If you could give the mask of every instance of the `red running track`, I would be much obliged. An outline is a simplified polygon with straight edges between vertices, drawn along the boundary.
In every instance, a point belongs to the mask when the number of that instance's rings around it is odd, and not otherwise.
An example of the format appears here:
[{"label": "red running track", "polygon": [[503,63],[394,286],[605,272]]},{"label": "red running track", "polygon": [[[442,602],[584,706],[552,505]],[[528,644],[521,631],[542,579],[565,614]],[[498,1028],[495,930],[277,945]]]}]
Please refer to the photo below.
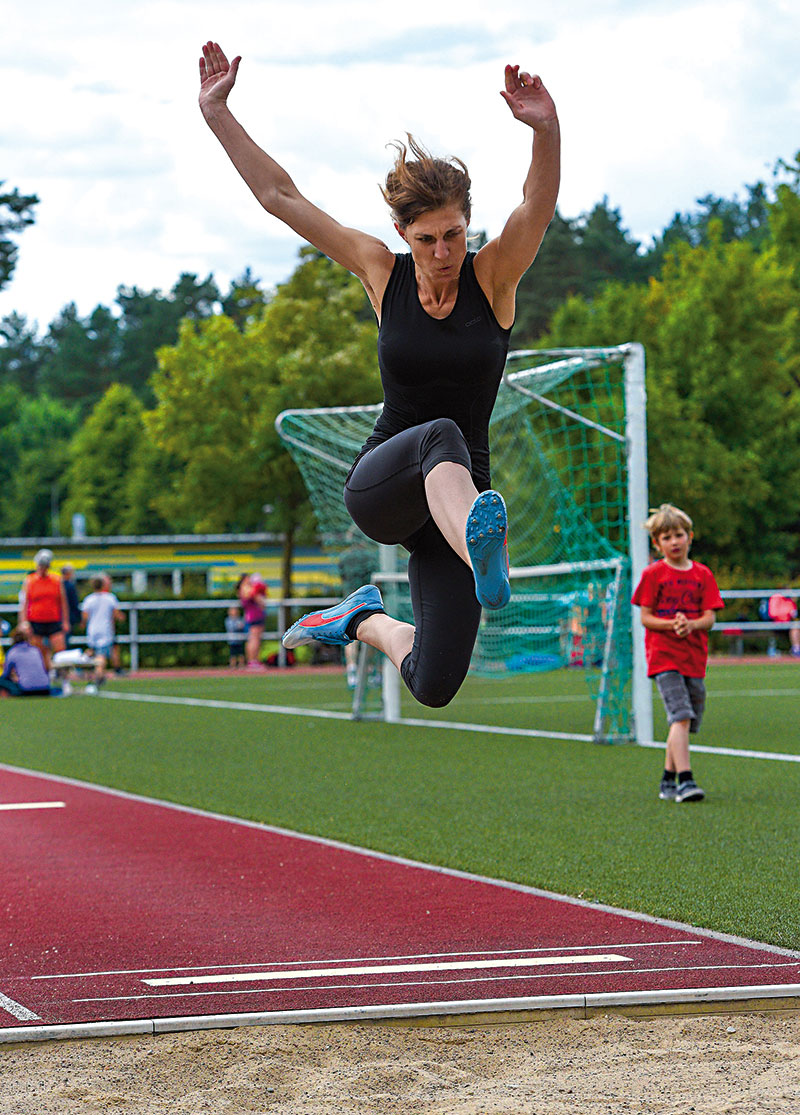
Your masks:
[{"label": "red running track", "polygon": [[378,855],[363,850],[0,765],[0,1040],[44,1028],[163,1020],[157,1029],[258,1022],[433,1014],[668,1000],[800,995],[800,955],[516,886]]}]

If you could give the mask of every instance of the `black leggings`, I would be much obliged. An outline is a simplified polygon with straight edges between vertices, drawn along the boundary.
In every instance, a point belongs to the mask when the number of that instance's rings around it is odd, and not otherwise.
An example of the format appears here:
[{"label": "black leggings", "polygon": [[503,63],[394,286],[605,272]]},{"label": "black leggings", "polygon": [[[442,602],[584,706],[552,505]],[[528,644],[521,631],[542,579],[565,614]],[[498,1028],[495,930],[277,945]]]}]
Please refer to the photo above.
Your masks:
[{"label": "black leggings", "polygon": [[415,625],[414,647],[401,664],[401,674],[410,692],[421,704],[441,708],[452,700],[466,677],[482,611],[476,597],[472,571],[446,541],[430,515],[424,488],[425,478],[435,465],[447,461],[471,467],[470,451],[458,426],[449,419],[439,419],[403,431],[359,457],[346,482],[343,499],[350,515],[363,534],[382,544],[402,544],[409,552],[408,574]]}]

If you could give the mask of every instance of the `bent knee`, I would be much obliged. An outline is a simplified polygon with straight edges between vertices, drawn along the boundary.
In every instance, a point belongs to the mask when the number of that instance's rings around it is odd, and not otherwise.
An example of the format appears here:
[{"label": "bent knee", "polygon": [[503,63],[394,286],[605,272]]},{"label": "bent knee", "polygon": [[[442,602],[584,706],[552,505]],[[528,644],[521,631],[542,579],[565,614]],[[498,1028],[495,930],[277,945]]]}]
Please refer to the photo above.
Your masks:
[{"label": "bent knee", "polygon": [[436,708],[444,707],[450,703],[456,695],[464,678],[451,678],[439,676],[429,677],[421,676],[412,669],[407,658],[401,670],[401,674],[408,689],[417,702],[427,707]]}]

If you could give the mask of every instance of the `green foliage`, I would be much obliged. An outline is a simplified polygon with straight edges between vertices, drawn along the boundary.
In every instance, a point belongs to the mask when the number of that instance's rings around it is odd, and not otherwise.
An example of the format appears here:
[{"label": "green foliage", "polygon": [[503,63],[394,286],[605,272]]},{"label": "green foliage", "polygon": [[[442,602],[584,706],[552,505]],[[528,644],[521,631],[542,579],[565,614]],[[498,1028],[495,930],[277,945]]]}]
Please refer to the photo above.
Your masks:
[{"label": "green foliage", "polygon": [[164,532],[166,524],[153,510],[154,496],[168,475],[167,460],[150,441],[143,419],[143,407],[129,386],[114,384],[109,388],[78,431],[69,447],[69,462],[65,476],[68,495],[63,507],[64,525],[68,524],[73,513],[80,512],[85,516],[87,532],[95,535]]},{"label": "green foliage", "polygon": [[233,280],[229,292],[221,301],[222,312],[232,320],[240,330],[261,314],[270,297],[261,287],[259,280],[253,276],[251,268],[247,267],[239,278]]},{"label": "green foliage", "polygon": [[202,320],[211,315],[219,294],[211,276],[201,281],[195,275],[183,273],[167,296],[156,290],[144,292],[135,287],[119,287],[116,301],[119,312],[98,305],[86,319],[80,317],[74,304],[69,304],[51,324],[42,345],[38,377],[42,389],[67,402],[79,404],[85,415],[113,383],[121,383],[131,387],[143,402],[153,402],[148,383],[156,367],[156,349],[176,341],[181,320]]},{"label": "green foliage", "polygon": [[116,379],[118,359],[118,322],[108,308],[99,305],[86,319],[81,319],[74,303],[66,306],[51,324],[43,343],[43,356],[39,372],[41,389],[69,404],[77,405],[85,415]]},{"label": "green foliage", "polygon": [[119,286],[116,300],[120,313],[118,324],[119,333],[116,380],[129,385],[145,403],[152,404],[153,398],[149,386],[149,381],[157,366],[156,353],[159,347],[176,343],[181,322],[185,320],[197,321],[210,317],[219,298],[219,291],[211,276],[201,281],[196,275],[183,272],[167,296],[156,290],[145,292],[136,287]]},{"label": "green foliage", "polygon": [[668,500],[685,507],[695,520],[701,553],[727,566],[744,563],[779,577],[792,557],[797,561],[796,477],[800,468],[800,396],[797,391],[797,295],[790,272],[773,248],[760,253],[747,241],[724,242],[720,226],[710,226],[708,245],[693,248],[683,243],[668,257],[660,280],[652,280],[647,287],[611,284],[591,303],[577,298],[569,301],[555,316],[548,345],[592,345],[641,340],[647,352],[648,421],[650,498],[653,505]]},{"label": "green foliage", "polygon": [[77,411],[46,395],[30,396],[12,384],[0,385],[0,511],[0,534],[13,537],[44,536],[52,532],[51,510],[60,498],[69,442],[78,425]]},{"label": "green foliage", "polygon": [[[39,202],[37,195],[21,195],[16,187],[12,191],[0,194],[0,289],[10,282],[17,262],[18,248],[8,234],[19,233],[34,222],[32,210]],[[0,188],[5,184],[0,181]]]},{"label": "green foliage", "polygon": [[12,384],[27,392],[38,390],[39,382],[39,374],[43,353],[37,339],[35,327],[30,325],[25,317],[15,312],[0,320],[0,379],[0,384]]},{"label": "green foliage", "polygon": [[307,249],[296,272],[257,316],[245,322],[242,330],[226,315],[183,324],[177,345],[159,351],[159,369],[152,382],[158,405],[144,419],[155,444],[181,463],[180,480],[160,491],[155,504],[166,518],[190,519],[197,531],[248,530],[264,526],[264,505],[270,506],[268,526],[290,534],[308,524],[310,513],[304,486],[274,429],[275,416],[284,408],[356,403],[380,395],[375,356],[375,324],[358,320],[365,296],[358,281],[320,254]]},{"label": "green foliage", "polygon": [[634,282],[644,278],[647,273],[647,263],[639,253],[640,246],[623,228],[619,209],[610,209],[606,198],[589,212],[573,220],[565,219],[557,212],[548,230],[533,267],[523,276],[517,291],[517,313],[515,329],[515,344],[532,344],[540,337],[556,310],[567,298],[577,295],[590,298],[608,281]]}]

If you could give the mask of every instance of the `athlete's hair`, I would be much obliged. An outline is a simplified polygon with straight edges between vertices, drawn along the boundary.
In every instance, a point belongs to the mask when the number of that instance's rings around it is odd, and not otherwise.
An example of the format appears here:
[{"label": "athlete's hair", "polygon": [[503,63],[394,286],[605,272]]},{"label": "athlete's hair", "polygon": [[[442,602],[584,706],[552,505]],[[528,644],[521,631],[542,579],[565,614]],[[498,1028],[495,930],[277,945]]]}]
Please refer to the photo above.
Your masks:
[{"label": "athlete's hair", "polygon": [[660,535],[678,529],[683,529],[690,533],[694,530],[691,518],[683,511],[675,506],[665,502],[652,512],[644,525],[654,543]]},{"label": "athlete's hair", "polygon": [[453,204],[459,205],[469,226],[471,215],[470,178],[466,165],[456,157],[444,159],[433,156],[407,132],[408,145],[398,141],[392,144],[397,153],[394,165],[387,175],[385,185],[380,189],[400,229],[405,229],[424,213]]}]

